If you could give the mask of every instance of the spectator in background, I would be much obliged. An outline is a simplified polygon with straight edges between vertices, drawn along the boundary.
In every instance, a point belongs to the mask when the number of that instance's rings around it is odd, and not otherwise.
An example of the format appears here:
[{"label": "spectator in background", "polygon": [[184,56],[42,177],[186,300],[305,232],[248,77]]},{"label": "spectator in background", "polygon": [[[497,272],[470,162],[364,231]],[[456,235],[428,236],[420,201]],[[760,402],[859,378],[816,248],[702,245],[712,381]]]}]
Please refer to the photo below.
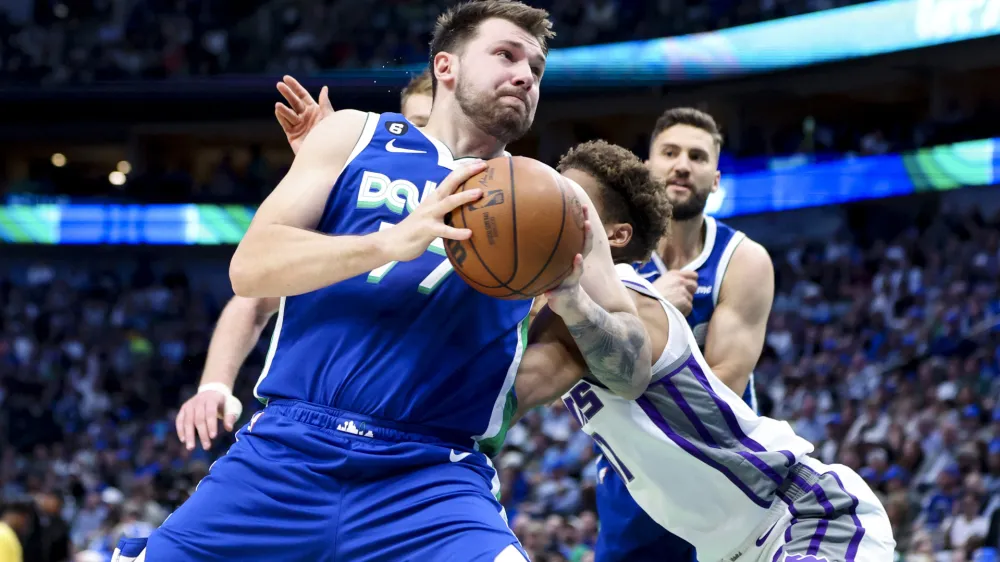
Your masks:
[{"label": "spectator in background", "polygon": [[52,562],[66,562],[70,559],[73,550],[71,545],[69,525],[62,518],[63,502],[63,495],[54,491],[47,491],[36,495],[36,508],[38,516],[38,524],[34,530],[41,548],[41,560]]},{"label": "spectator in background", "polygon": [[23,538],[27,537],[31,531],[34,508],[30,499],[9,501],[3,508],[3,514],[0,520],[0,562],[20,562],[24,561],[22,542]]},{"label": "spectator in background", "polygon": [[943,526],[946,534],[946,547],[951,550],[955,550],[964,553],[962,560],[965,560],[972,551],[971,545],[981,542],[987,535],[989,523],[988,519],[980,514],[981,502],[975,494],[967,493],[956,508],[957,513],[946,520]]}]

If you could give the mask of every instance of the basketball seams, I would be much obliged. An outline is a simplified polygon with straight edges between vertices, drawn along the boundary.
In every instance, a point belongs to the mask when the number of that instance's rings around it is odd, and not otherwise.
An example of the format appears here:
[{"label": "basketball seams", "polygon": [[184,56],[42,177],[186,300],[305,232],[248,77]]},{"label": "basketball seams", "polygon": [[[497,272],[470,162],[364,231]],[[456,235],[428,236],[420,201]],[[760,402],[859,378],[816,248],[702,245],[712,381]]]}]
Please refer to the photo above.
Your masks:
[{"label": "basketball seams", "polygon": [[[505,288],[511,292],[505,295],[492,295],[496,298],[507,298],[516,295],[532,299],[532,296],[515,289],[508,284],[516,275],[518,264],[517,231],[516,224],[516,209],[515,186],[513,157],[507,157],[510,176],[511,220],[513,231],[514,264],[510,280],[503,283],[482,258],[472,238],[468,239],[468,244],[483,268],[499,285],[491,286],[476,282],[464,275],[458,267],[454,269],[467,283],[486,289],[494,289]],[[461,213],[464,226],[468,228],[468,222],[465,215],[466,206],[461,206]]]},{"label": "basketball seams", "polygon": [[[528,166],[523,170],[515,165],[514,158],[506,155],[509,181],[505,187],[508,192],[507,213],[500,213],[513,230],[505,236],[498,238],[499,242],[480,247],[475,237],[461,243],[470,257],[474,256],[479,265],[475,267],[466,259],[465,267],[452,268],[464,282],[478,291],[493,298],[504,299],[531,298],[559,286],[573,270],[572,260],[563,270],[554,274],[548,269],[555,265],[564,264],[567,253],[573,249],[573,255],[579,252],[571,247],[578,236],[573,230],[576,225],[568,225],[567,220],[574,220],[577,202],[571,181],[544,165],[547,173],[531,165],[534,161],[522,158]],[[532,212],[517,218],[516,188],[517,174],[522,172],[526,175],[526,180],[533,184],[537,182],[550,186],[537,193],[532,192],[522,203],[534,206],[533,201],[551,208],[555,202],[551,191],[553,187],[559,190],[561,208],[558,226]],[[529,236],[524,240],[532,243],[525,249],[527,262],[538,270],[525,282],[519,282],[519,289],[512,288],[512,284],[519,276],[521,249],[519,245],[518,218],[527,220],[527,228],[536,230],[542,241],[552,240],[548,255],[541,253],[538,241]],[[476,216],[485,223],[472,225],[468,220],[467,210],[464,205],[453,211],[453,215],[461,215],[462,228],[473,228],[476,233],[485,227],[487,234],[497,227],[489,225],[496,219]],[[511,267],[508,278],[502,280],[486,261],[484,255],[490,259],[494,266],[507,265]],[[503,163],[494,161],[487,177],[491,177]],[[452,265],[456,265],[451,251],[452,245],[445,244],[445,248]],[[505,248],[506,244],[511,244],[513,255],[497,253]],[[494,285],[484,284],[479,279],[498,283]],[[470,188],[467,182],[460,187],[459,191]],[[502,199],[489,205],[503,204]],[[501,294],[500,288],[506,290]],[[499,185],[491,181],[494,186]]]},{"label": "basketball seams", "polygon": [[[473,253],[484,269],[499,285],[491,286],[479,283],[474,284],[484,288],[493,289],[504,288],[515,291],[501,280],[486,263],[482,258],[477,248],[473,238],[469,238],[467,242]],[[468,227],[468,222],[465,215],[467,205],[463,205],[460,209],[464,224]],[[513,183],[510,190],[513,192]],[[466,188],[463,184],[463,190]]]},{"label": "basketball seams", "polygon": [[517,215],[516,195],[515,176],[514,161],[513,157],[507,157],[509,172],[509,179],[511,202],[511,225],[513,230],[512,234],[513,238],[512,244],[513,252],[513,265],[511,275],[507,282],[504,285],[512,291],[520,292],[507,285],[515,279],[519,265],[519,249],[518,242]]},{"label": "basketball seams", "polygon": [[552,261],[559,249],[565,228],[567,210],[566,191],[562,184],[563,180],[562,176],[556,172],[556,183],[559,188],[562,202],[562,213],[559,231],[557,235],[556,240],[548,257],[535,276],[520,288],[520,291],[525,291],[542,276]]}]

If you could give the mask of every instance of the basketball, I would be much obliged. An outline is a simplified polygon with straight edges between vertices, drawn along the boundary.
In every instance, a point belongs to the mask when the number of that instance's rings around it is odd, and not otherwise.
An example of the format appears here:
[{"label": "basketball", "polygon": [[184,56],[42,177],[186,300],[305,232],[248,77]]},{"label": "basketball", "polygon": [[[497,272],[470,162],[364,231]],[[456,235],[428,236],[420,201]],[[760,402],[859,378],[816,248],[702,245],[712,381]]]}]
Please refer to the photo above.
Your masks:
[{"label": "basketball", "polygon": [[446,254],[457,274],[472,287],[483,294],[500,299],[529,299],[555,288],[572,272],[573,260],[585,247],[583,207],[569,181],[552,168],[538,161],[523,157],[500,157],[488,161],[486,170],[466,181],[456,192],[477,187],[483,190],[483,198],[456,209],[444,217],[447,225],[472,230],[471,239],[462,241],[445,240]]}]

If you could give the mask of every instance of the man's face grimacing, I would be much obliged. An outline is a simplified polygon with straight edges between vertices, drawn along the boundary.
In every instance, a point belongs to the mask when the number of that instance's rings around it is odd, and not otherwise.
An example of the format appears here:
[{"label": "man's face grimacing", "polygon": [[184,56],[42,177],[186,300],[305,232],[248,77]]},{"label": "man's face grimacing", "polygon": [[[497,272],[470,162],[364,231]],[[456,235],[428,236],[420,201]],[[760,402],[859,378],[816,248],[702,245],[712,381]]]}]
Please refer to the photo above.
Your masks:
[{"label": "man's face grimacing", "polygon": [[462,110],[476,126],[502,142],[511,142],[523,136],[531,128],[539,98],[539,85],[545,66],[545,56],[539,41],[527,31],[504,19],[492,18],[481,23],[476,34],[463,48],[458,60],[460,69],[456,76],[455,96]]}]

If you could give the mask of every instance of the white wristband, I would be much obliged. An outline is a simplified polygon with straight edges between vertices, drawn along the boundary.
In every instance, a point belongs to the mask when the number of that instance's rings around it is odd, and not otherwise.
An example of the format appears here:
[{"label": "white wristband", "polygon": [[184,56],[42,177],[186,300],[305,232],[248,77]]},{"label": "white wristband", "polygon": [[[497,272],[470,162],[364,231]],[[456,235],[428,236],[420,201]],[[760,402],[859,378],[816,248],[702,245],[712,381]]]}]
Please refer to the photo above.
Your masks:
[{"label": "white wristband", "polygon": [[215,391],[221,393],[225,398],[225,403],[223,408],[223,412],[219,415],[220,419],[232,418],[233,423],[238,420],[241,415],[243,410],[243,406],[239,399],[234,396],[230,388],[222,382],[212,382],[201,385],[198,389],[198,394],[208,391]]},{"label": "white wristband", "polygon": [[232,389],[228,386],[223,383],[219,382],[211,382],[199,386],[198,391],[199,394],[206,391],[216,391],[222,394],[227,397],[232,395]]}]

